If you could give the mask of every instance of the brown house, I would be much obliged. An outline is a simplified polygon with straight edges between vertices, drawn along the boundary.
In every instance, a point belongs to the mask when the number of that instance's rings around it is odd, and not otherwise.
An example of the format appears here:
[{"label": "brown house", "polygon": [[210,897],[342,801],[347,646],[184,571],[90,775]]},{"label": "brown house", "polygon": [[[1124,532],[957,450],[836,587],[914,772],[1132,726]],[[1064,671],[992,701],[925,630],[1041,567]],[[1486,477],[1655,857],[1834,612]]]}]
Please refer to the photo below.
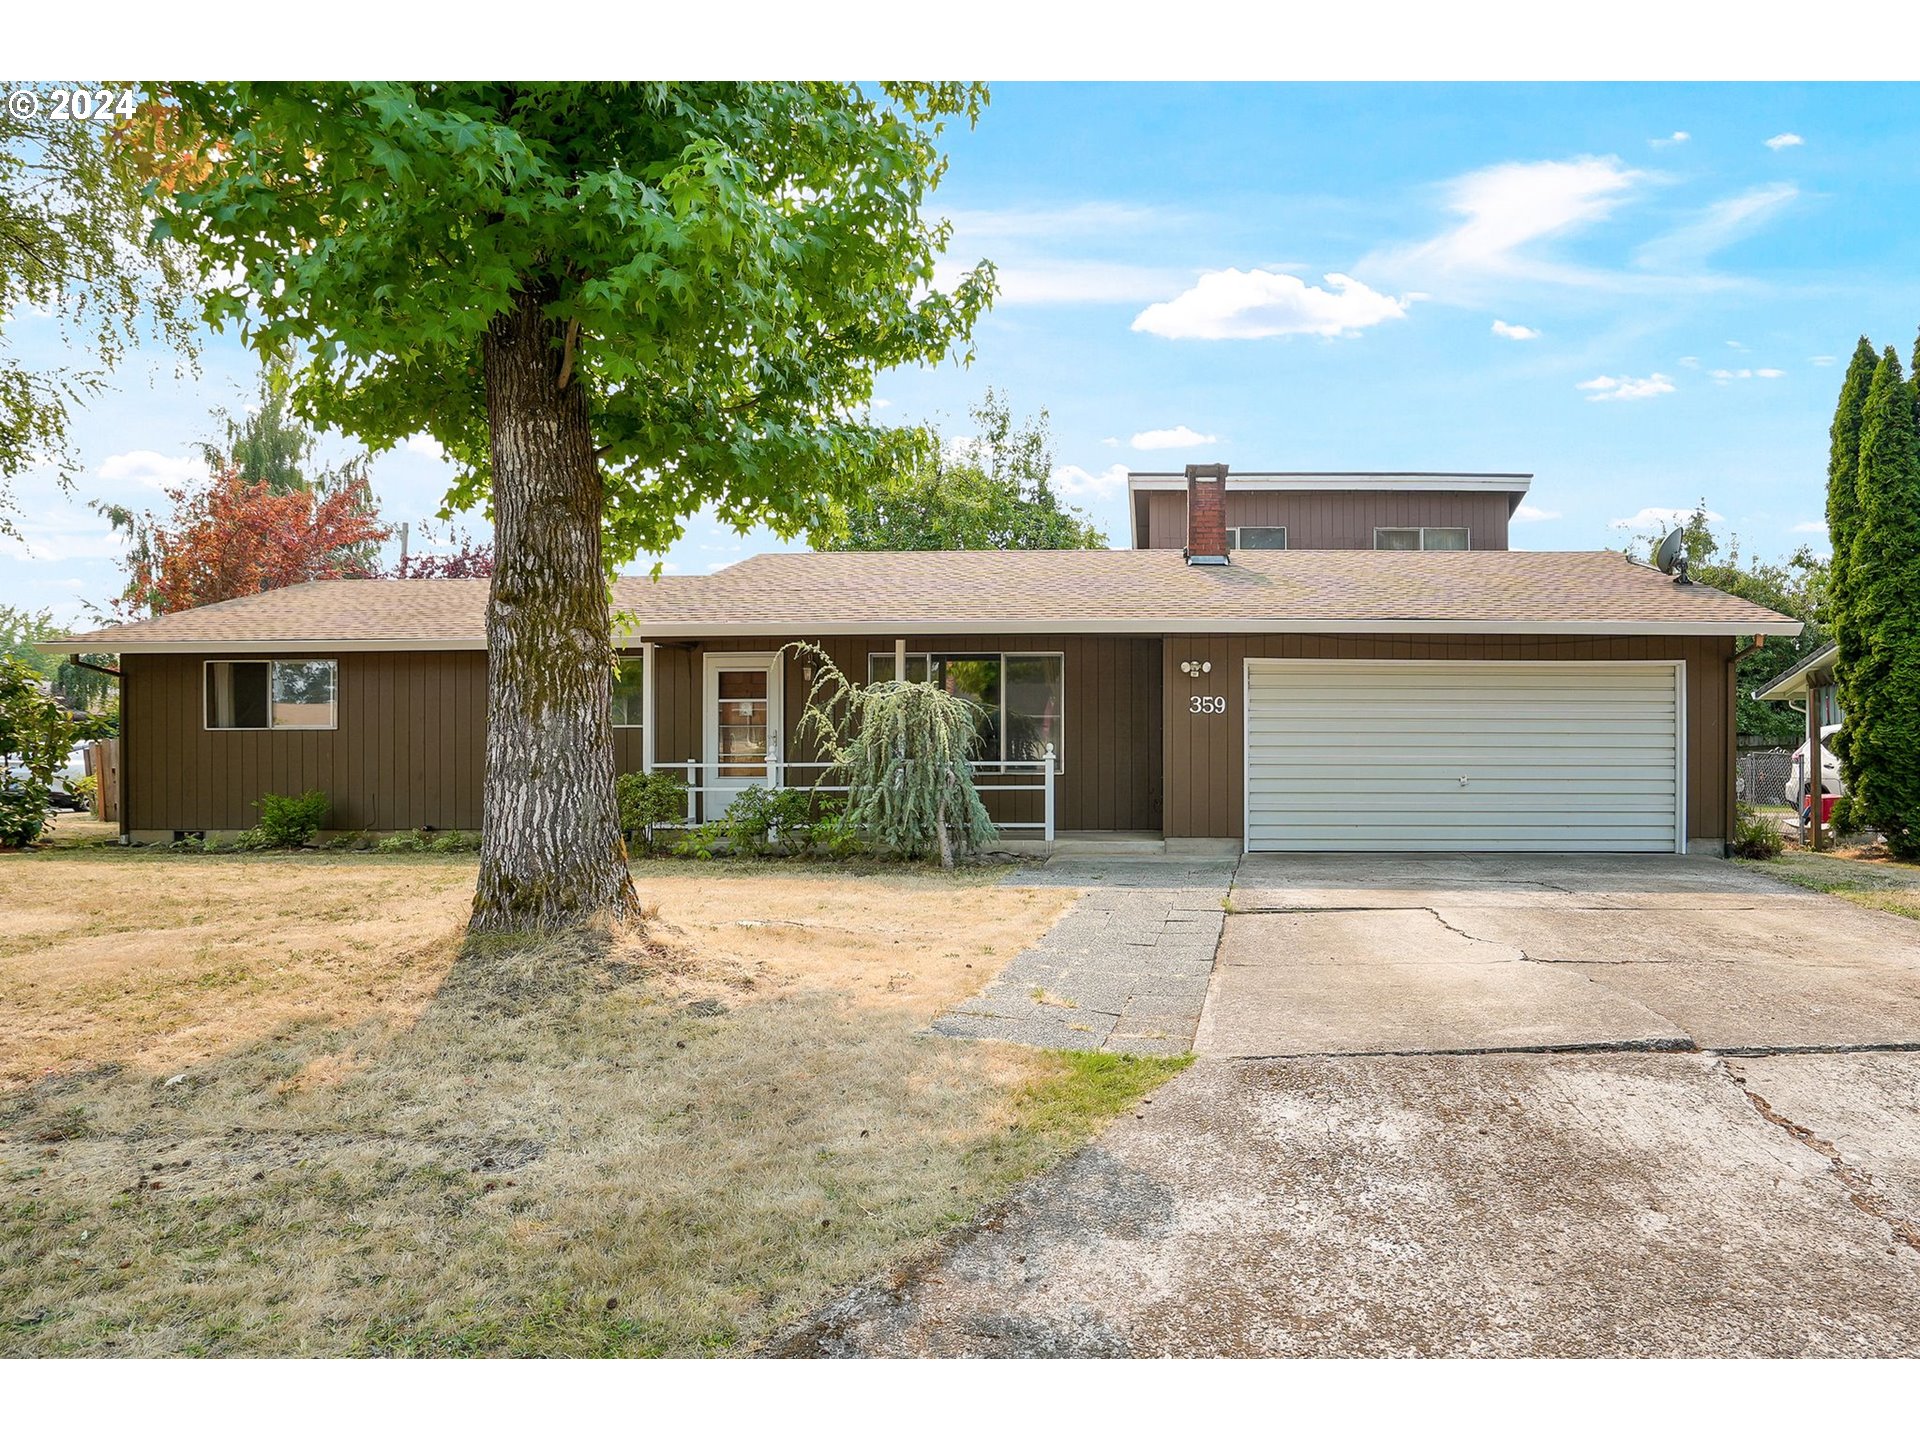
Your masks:
[{"label": "brown house", "polygon": [[[1735,652],[1749,640],[1798,632],[1798,622],[1607,552],[1510,552],[1506,524],[1527,488],[1526,476],[1248,475],[1197,465],[1182,476],[1133,476],[1133,550],[764,554],[707,577],[622,578],[613,725],[622,769],[674,768],[692,781],[697,815],[716,815],[745,784],[812,784],[823,777],[794,734],[815,663],[788,644],[811,640],[855,679],[925,678],[976,697],[986,710],[977,776],[1010,839],[1108,836],[1171,849],[1721,851],[1731,831]],[[122,656],[122,830],[138,841],[247,828],[261,794],[324,789],[338,830],[481,827],[487,581],[323,581],[81,635],[47,648]]]}]

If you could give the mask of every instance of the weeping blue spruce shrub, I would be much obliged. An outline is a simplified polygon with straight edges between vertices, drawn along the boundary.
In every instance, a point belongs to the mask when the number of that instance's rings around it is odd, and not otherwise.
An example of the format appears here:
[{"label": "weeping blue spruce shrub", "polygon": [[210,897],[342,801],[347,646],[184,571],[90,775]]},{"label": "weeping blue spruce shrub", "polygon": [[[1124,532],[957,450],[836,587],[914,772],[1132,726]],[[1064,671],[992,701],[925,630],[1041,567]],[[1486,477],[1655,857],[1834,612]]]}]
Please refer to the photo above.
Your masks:
[{"label": "weeping blue spruce shrub", "polygon": [[907,859],[937,858],[947,868],[961,855],[976,854],[996,843],[997,835],[973,780],[969,761],[985,712],[977,703],[928,683],[897,680],[861,685],[849,679],[820,647],[797,641],[787,647],[815,667],[815,675],[796,734],[797,743],[816,746],[822,760],[831,761],[850,787],[845,823],[870,849]]}]

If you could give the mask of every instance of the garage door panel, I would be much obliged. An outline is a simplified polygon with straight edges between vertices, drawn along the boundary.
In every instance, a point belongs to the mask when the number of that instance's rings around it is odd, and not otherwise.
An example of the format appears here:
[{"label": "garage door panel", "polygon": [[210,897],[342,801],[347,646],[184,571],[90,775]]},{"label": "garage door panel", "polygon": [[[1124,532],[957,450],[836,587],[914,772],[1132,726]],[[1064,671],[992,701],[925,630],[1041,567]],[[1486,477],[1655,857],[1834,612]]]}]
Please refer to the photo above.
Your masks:
[{"label": "garage door panel", "polygon": [[1681,705],[1673,663],[1497,662],[1253,662],[1246,665],[1246,846],[1258,850],[1536,850],[1672,851],[1681,847]]}]

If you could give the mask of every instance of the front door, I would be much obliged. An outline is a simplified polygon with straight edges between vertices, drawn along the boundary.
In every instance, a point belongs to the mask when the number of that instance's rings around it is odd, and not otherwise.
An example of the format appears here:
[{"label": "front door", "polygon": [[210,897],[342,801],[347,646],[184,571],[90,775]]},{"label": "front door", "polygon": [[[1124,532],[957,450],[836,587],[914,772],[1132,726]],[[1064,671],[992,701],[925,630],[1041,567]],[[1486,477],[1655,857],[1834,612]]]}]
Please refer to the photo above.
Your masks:
[{"label": "front door", "polygon": [[739,791],[751,785],[774,786],[779,784],[780,736],[782,726],[781,667],[776,653],[709,653],[704,658],[704,715],[703,818],[718,818]]}]

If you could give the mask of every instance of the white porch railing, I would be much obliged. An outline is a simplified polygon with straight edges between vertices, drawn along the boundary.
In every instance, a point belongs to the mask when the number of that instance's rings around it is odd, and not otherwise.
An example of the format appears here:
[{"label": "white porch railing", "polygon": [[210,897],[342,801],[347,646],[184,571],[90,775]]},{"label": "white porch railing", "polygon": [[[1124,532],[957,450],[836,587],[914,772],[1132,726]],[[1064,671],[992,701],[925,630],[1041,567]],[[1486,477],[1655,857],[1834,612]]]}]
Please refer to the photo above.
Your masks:
[{"label": "white porch railing", "polygon": [[[769,789],[793,789],[826,794],[848,794],[850,785],[825,783],[824,773],[839,768],[835,762],[769,760],[764,778],[732,776],[727,784],[716,784],[708,772],[716,767],[691,757],[683,762],[644,761],[644,772],[672,771],[683,775],[687,794],[686,826],[699,825],[703,811],[708,819],[717,818],[740,790],[754,783]],[[1042,801],[1042,820],[993,822],[998,831],[1037,831],[1048,848],[1055,843],[1056,758],[1051,743],[1038,760],[970,762],[980,794],[1038,795]],[[1009,775],[1033,775],[1035,779],[1018,783],[982,783],[982,777]],[[709,796],[718,804],[707,804]]]}]

